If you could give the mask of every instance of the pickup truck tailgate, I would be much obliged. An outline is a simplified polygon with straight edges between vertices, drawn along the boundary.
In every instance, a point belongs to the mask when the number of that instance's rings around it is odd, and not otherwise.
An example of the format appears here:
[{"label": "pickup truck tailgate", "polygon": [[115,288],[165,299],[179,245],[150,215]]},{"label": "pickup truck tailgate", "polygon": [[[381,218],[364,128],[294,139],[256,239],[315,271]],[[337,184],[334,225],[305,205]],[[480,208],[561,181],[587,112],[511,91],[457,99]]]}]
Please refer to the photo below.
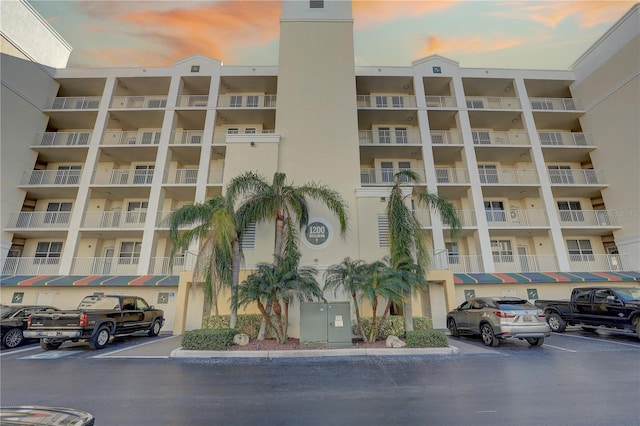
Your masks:
[{"label": "pickup truck tailgate", "polygon": [[42,315],[44,314],[33,315],[31,321],[29,328],[58,328],[79,327],[80,319],[80,312],[58,312],[54,314],[50,314]]}]

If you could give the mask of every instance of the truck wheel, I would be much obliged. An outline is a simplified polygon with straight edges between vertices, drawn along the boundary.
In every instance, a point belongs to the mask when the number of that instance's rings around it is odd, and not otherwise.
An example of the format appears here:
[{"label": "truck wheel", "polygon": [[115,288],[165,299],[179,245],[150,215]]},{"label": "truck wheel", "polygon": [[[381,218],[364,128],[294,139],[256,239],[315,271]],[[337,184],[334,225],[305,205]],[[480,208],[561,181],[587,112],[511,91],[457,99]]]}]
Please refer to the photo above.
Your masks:
[{"label": "truck wheel", "polygon": [[500,343],[499,339],[495,336],[492,327],[486,323],[481,326],[481,334],[483,342],[486,346],[497,347]]},{"label": "truck wheel", "polygon": [[460,333],[458,329],[457,330],[457,325],[455,319],[451,318],[449,318],[447,324],[447,328],[449,329],[451,336],[455,337],[459,337]]},{"label": "truck wheel", "polygon": [[43,350],[55,350],[59,348],[62,344],[64,342],[54,341],[50,341],[47,339],[40,339],[40,345]]},{"label": "truck wheel", "polygon": [[547,316],[547,322],[549,325],[552,331],[560,333],[564,332],[566,328],[566,323],[559,314],[555,313],[552,313]]},{"label": "truck wheel", "polygon": [[108,343],[110,338],[110,332],[108,327],[101,327],[95,335],[91,338],[89,342],[89,346],[92,350],[101,349],[105,347]]},{"label": "truck wheel", "polygon": [[152,323],[150,328],[148,334],[150,337],[157,336],[159,333],[161,328],[161,324],[160,320],[156,319],[152,322]]},{"label": "truck wheel", "polygon": [[22,331],[19,327],[11,329],[2,336],[2,346],[6,348],[14,348],[20,345],[24,339]]},{"label": "truck wheel", "polygon": [[594,333],[597,331],[597,327],[585,326],[580,327],[585,331],[589,332]]},{"label": "truck wheel", "polygon": [[528,338],[526,339],[528,343],[532,346],[542,346],[544,342],[544,337],[540,337],[542,338]]}]

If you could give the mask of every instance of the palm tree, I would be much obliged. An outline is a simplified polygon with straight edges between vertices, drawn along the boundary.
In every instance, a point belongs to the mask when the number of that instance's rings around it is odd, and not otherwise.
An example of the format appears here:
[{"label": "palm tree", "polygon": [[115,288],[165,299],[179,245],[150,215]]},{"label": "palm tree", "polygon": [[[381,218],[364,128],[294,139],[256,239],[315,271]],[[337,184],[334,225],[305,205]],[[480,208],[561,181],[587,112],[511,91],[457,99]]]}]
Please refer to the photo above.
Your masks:
[{"label": "palm tree", "polygon": [[[257,265],[257,271],[247,277],[239,288],[237,303],[241,306],[245,306],[251,303],[256,303],[265,323],[273,330],[278,343],[283,344],[287,342],[287,336],[289,312],[289,305],[295,296],[301,301],[311,301],[315,299],[324,300],[323,294],[315,278],[317,270],[311,267],[299,267],[300,253],[296,252],[288,255],[272,263],[261,263]],[[271,306],[275,318],[272,318],[267,307]]]},{"label": "palm tree", "polygon": [[[172,242],[171,259],[180,249],[188,249],[191,243],[199,241],[199,249],[194,270],[194,280],[202,281],[206,302],[213,306],[214,324],[220,324],[218,301],[221,287],[227,287],[232,288],[232,295],[237,291],[242,254],[240,245],[241,231],[231,204],[227,198],[219,196],[201,204],[197,203],[184,206],[173,212],[170,218],[170,238]],[[230,327],[235,328],[237,321],[237,307],[232,296]],[[188,230],[183,228],[194,226]]]},{"label": "palm tree", "polygon": [[[275,220],[274,255],[274,260],[277,266],[286,251],[297,251],[298,241],[296,230],[296,222],[300,230],[308,224],[309,214],[307,199],[311,199],[322,203],[338,218],[340,225],[340,232],[344,237],[347,227],[347,207],[339,193],[325,186],[314,183],[307,184],[297,187],[286,182],[286,174],[279,172],[275,173],[270,185],[263,176],[253,172],[247,172],[234,178],[227,187],[227,196],[233,204],[241,199],[241,204],[237,211],[242,229],[252,222]],[[266,321],[263,321],[258,338],[264,340],[266,331]],[[267,302],[267,314],[271,305]]]},{"label": "palm tree", "polygon": [[361,320],[358,299],[358,294],[366,277],[366,268],[367,264],[361,260],[352,261],[348,256],[339,264],[330,266],[325,272],[325,280],[324,289],[329,290],[333,289],[335,296],[340,287],[351,296],[354,306],[357,324],[361,335],[366,339],[365,333]]},{"label": "palm tree", "polygon": [[[402,185],[414,182],[419,182],[419,176],[413,170],[402,170],[394,175],[394,179],[386,209],[389,227],[390,256],[392,265],[395,269],[403,271],[411,289],[406,291],[403,306],[405,327],[405,331],[413,331],[413,319],[411,299],[411,290],[426,284],[424,280],[430,260],[426,239],[420,223],[414,213],[408,206],[404,200],[408,197],[403,194]],[[415,199],[417,206],[422,204],[437,211],[444,222],[451,226],[451,234],[454,238],[462,227],[455,206],[447,200],[434,193],[423,192],[418,194]],[[421,281],[412,281],[418,277],[423,277]]]}]

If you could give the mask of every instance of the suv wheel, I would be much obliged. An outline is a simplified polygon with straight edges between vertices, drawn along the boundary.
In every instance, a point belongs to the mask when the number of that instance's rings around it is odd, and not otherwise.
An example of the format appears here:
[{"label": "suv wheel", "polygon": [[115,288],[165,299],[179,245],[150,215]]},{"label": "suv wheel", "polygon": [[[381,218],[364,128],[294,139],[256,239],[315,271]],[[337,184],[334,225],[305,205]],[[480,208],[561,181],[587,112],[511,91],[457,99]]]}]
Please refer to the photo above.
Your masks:
[{"label": "suv wheel", "polygon": [[559,314],[555,313],[552,313],[547,316],[547,322],[549,325],[552,331],[560,333],[564,332],[566,328],[566,323]]},{"label": "suv wheel", "polygon": [[540,337],[542,338],[528,338],[526,339],[528,343],[532,346],[542,346],[544,342],[544,337]]},{"label": "suv wheel", "polygon": [[20,345],[24,339],[22,331],[19,327],[11,329],[2,336],[2,346],[9,348],[14,348]]},{"label": "suv wheel", "polygon": [[499,339],[495,336],[492,327],[486,323],[481,326],[481,334],[483,342],[486,346],[497,347],[500,343]]},{"label": "suv wheel", "polygon": [[449,318],[447,324],[447,328],[449,329],[451,336],[455,337],[459,337],[460,335],[456,322],[454,318]]}]

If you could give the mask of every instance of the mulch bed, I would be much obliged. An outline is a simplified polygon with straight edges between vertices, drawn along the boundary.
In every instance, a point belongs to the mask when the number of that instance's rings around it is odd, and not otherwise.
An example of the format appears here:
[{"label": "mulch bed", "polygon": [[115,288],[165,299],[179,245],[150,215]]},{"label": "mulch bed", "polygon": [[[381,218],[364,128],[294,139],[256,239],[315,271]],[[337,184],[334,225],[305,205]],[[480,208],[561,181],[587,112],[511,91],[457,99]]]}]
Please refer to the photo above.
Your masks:
[{"label": "mulch bed", "polygon": [[[299,350],[330,349],[344,349],[349,347],[332,347],[315,348],[307,347],[300,344],[299,339],[289,338],[285,344],[278,344],[275,339],[268,339],[264,340],[250,339],[249,344],[242,346],[233,344],[227,351],[264,351]],[[351,348],[386,348],[386,344],[384,340],[378,341],[371,343],[364,343],[363,341],[354,339]]]}]

